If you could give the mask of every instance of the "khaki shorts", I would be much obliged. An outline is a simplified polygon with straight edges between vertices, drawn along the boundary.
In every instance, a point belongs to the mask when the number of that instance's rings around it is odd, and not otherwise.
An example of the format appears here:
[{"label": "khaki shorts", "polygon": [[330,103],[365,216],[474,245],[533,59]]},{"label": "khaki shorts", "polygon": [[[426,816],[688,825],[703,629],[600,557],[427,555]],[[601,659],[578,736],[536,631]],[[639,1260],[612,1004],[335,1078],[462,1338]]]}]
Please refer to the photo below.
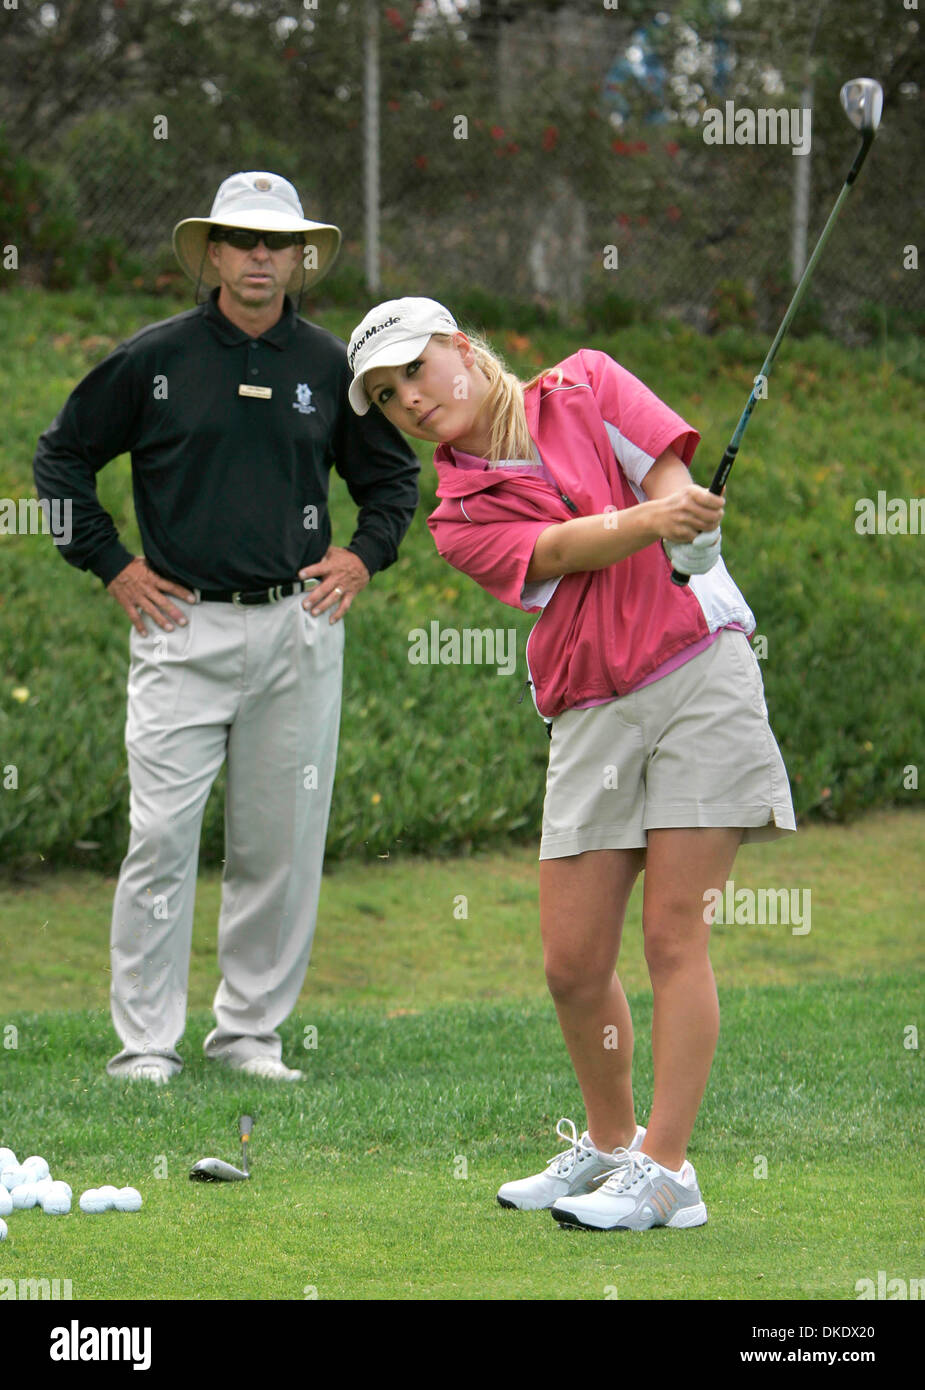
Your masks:
[{"label": "khaki shorts", "polygon": [[768,720],[761,672],[745,633],[725,628],[708,648],[654,683],[600,706],[566,711],[552,721],[540,859],[572,856],[589,850],[645,848],[649,829],[692,827],[744,827],[743,843],[773,839],[796,830],[787,772]]}]

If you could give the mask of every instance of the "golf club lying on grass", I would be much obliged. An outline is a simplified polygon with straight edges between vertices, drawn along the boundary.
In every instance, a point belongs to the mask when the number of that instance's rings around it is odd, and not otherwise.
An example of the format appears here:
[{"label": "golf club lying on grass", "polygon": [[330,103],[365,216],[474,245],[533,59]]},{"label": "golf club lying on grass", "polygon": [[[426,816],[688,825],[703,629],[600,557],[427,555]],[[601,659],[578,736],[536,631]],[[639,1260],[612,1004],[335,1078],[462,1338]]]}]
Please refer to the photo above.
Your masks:
[{"label": "golf club lying on grass", "polygon": [[242,1169],[237,1168],[219,1159],[211,1157],[202,1158],[194,1164],[189,1175],[191,1180],[210,1182],[246,1180],[250,1177],[247,1159],[247,1147],[253,1122],[250,1116],[242,1116],[239,1121],[239,1129],[242,1146]]},{"label": "golf club lying on grass", "polygon": [[[799,282],[733,435],[708,490],[717,495],[721,493],[734,462],[761,387],[766,381],[779,346],[795,314],[803,294],[844,201],[860,170],[875,136],[882,112],[883,94],[880,84],[872,78],[859,78],[845,83],[840,92],[841,103],[852,125],[861,133],[862,142],[844,184]],[[672,569],[671,580],[681,587],[688,583],[690,576]]]}]

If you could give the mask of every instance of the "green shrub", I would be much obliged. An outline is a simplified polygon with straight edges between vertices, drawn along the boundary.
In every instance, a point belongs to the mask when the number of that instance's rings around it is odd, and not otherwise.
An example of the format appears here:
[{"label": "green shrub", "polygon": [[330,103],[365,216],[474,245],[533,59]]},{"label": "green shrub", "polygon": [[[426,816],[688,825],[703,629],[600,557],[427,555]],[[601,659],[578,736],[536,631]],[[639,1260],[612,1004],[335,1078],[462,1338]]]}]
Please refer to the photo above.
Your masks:
[{"label": "green shrub", "polygon": [[753,329],[757,323],[757,314],[754,292],[739,279],[726,278],[718,281],[712,293],[708,316],[711,331],[717,332],[734,327]]},{"label": "green shrub", "polygon": [[589,332],[614,332],[646,319],[651,316],[643,305],[613,291],[602,291],[598,289],[589,291],[584,302],[584,319]]}]

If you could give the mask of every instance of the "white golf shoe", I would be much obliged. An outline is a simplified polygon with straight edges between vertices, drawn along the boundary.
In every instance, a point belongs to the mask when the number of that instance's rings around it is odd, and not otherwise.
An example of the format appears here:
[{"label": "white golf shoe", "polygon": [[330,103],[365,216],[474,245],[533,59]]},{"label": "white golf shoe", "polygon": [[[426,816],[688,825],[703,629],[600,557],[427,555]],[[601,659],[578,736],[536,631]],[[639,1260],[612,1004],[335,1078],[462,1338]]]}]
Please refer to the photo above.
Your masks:
[{"label": "white golf shoe", "polygon": [[695,1170],[688,1160],[676,1176],[638,1149],[616,1151],[617,1162],[609,1177],[592,1192],[584,1195],[567,1195],[557,1200],[551,1209],[554,1219],[564,1225],[599,1230],[623,1229],[645,1230],[657,1225],[678,1229],[695,1227],[707,1223],[707,1211],[702,1199]]},{"label": "white golf shoe", "polygon": [[281,1061],[267,1057],[257,1057],[240,1064],[235,1068],[251,1075],[266,1079],[289,1082],[294,1082],[302,1079],[302,1071],[295,1069],[290,1069]]},{"label": "white golf shoe", "polygon": [[[578,1137],[573,1121],[562,1117],[556,1127],[556,1133],[569,1143],[569,1148],[552,1158],[543,1173],[504,1184],[496,1194],[500,1206],[525,1210],[549,1209],[557,1199],[580,1193],[589,1193],[613,1171],[616,1163],[615,1155],[628,1151],[621,1148],[609,1154],[599,1150],[592,1144],[587,1131]],[[638,1126],[629,1150],[635,1151],[641,1144],[646,1131]]]},{"label": "white golf shoe", "polygon": [[141,1060],[132,1063],[124,1074],[127,1079],[134,1081],[146,1081],[157,1086],[166,1085],[170,1078],[168,1072],[157,1063]]}]

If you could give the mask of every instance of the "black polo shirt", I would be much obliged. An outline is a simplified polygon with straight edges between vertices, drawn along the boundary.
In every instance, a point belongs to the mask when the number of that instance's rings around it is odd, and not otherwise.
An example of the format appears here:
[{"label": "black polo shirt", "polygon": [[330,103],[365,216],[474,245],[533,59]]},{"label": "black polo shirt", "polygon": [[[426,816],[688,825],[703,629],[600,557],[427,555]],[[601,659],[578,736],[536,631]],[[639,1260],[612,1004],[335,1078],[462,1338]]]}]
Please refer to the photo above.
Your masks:
[{"label": "black polo shirt", "polygon": [[252,338],[218,310],[216,289],[204,304],[140,331],[113,351],[80,382],[38,444],[33,466],[39,498],[72,500],[72,542],[59,547],[70,564],[92,571],[107,585],[132,559],[96,494],[96,473],[120,453],[131,453],[135,509],[145,557],[156,570],[199,589],[256,590],[295,576],[299,569],[322,559],[332,539],[327,503],[331,464],[343,476],[360,515],[349,547],[373,574],[393,563],[417,505],[419,462],[407,443],[377,410],[358,418],[346,399],[350,376],[343,342],[297,316],[288,297],[280,320],[259,338]]}]

